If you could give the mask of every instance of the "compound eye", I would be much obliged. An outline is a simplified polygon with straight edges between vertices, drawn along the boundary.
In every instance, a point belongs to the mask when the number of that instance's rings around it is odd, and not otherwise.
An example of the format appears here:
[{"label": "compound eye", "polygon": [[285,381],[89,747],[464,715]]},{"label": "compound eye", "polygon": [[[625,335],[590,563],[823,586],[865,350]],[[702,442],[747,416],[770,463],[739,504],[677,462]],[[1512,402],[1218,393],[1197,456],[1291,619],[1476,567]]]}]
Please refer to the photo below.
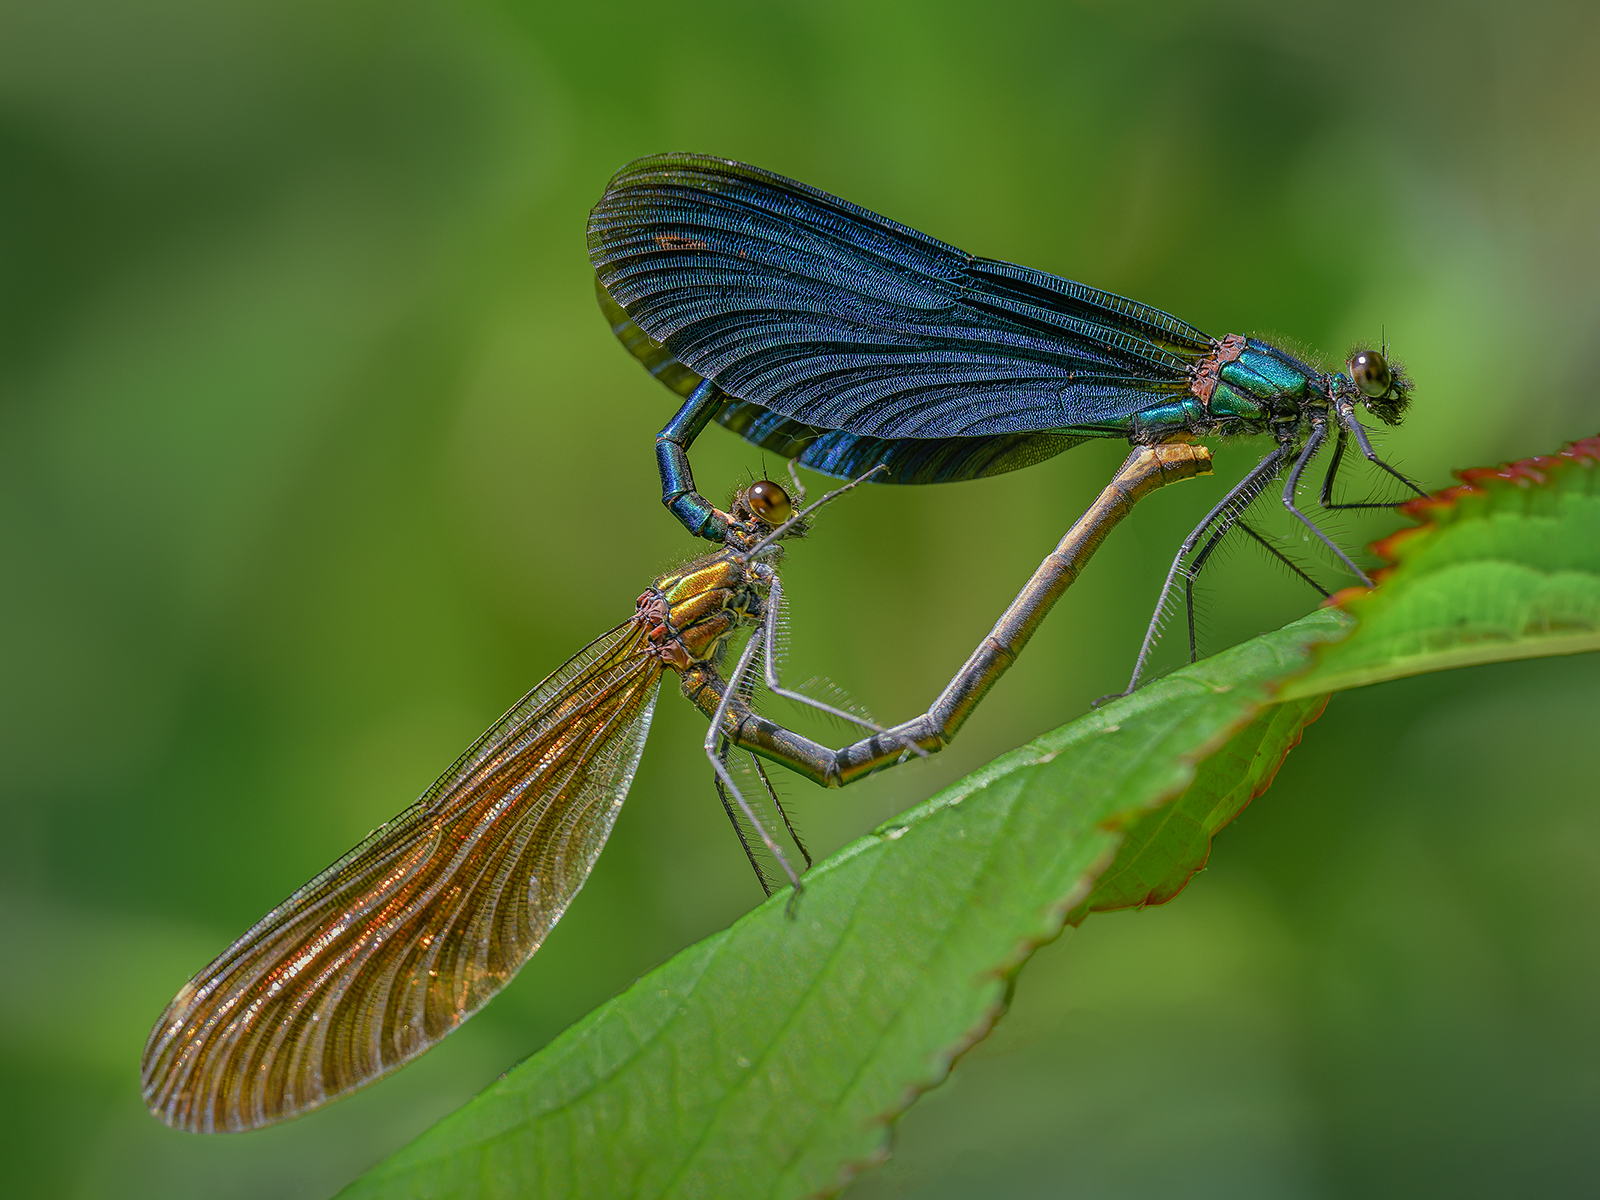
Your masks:
[{"label": "compound eye", "polygon": [[1364,350],[1353,355],[1348,364],[1352,380],[1365,396],[1376,399],[1388,393],[1393,385],[1393,373],[1384,357],[1376,351]]},{"label": "compound eye", "polygon": [[752,484],[747,491],[747,502],[752,513],[774,529],[789,519],[793,513],[791,501],[786,491],[773,481],[761,480]]}]

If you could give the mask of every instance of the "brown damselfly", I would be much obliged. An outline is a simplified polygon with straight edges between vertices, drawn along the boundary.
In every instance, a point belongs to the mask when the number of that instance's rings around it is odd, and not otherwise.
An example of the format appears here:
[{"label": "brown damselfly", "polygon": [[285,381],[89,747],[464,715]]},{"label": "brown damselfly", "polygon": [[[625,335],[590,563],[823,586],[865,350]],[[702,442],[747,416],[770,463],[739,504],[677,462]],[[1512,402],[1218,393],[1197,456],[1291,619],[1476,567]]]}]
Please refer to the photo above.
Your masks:
[{"label": "brown damselfly", "polygon": [[[752,831],[798,893],[800,876],[727,767],[733,746],[756,753],[828,787],[945,746],[1109,531],[1140,497],[1171,481],[1208,472],[1210,458],[1202,446],[1172,444],[1137,448],[1088,512],[1077,522],[926,713],[890,729],[782,686],[773,649],[784,598],[776,569],[784,539],[805,533],[807,516],[853,482],[797,513],[785,489],[765,480],[741,490],[727,515],[729,532],[721,550],[659,578],[637,601],[634,615],[581,650],[505,714],[416,802],[282,902],[181,989],[151,1032],[142,1062],[143,1091],[150,1110],[169,1125],[199,1133],[251,1129],[299,1115],[364,1085],[424,1052],[484,1005],[533,955],[585,882],[621,809],[643,748],[662,676],[676,671],[684,694],[713,720],[705,743],[729,816]],[[768,689],[866,727],[869,737],[832,750],[759,715],[748,700],[758,653]],[[752,634],[731,673],[720,670],[731,638],[743,629]]]}]

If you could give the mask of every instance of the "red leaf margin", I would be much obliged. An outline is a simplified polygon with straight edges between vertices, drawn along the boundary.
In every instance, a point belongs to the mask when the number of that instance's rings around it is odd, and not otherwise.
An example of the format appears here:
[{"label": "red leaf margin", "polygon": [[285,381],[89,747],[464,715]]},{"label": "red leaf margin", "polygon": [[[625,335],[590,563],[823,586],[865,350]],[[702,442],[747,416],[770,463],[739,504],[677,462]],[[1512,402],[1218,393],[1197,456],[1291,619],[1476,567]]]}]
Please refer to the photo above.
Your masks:
[{"label": "red leaf margin", "polygon": [[[1369,573],[1379,586],[1391,576],[1403,557],[1405,543],[1437,528],[1444,513],[1453,511],[1465,497],[1487,494],[1491,489],[1508,486],[1524,489],[1547,484],[1556,473],[1575,467],[1592,468],[1600,464],[1600,435],[1572,441],[1555,455],[1539,455],[1491,467],[1464,468],[1453,473],[1461,483],[1412,500],[1398,507],[1398,512],[1417,521],[1417,527],[1398,530],[1369,545],[1368,550],[1389,564]],[[1362,586],[1354,586],[1338,590],[1324,602],[1324,606],[1349,607],[1349,602],[1371,594],[1373,590]]]}]

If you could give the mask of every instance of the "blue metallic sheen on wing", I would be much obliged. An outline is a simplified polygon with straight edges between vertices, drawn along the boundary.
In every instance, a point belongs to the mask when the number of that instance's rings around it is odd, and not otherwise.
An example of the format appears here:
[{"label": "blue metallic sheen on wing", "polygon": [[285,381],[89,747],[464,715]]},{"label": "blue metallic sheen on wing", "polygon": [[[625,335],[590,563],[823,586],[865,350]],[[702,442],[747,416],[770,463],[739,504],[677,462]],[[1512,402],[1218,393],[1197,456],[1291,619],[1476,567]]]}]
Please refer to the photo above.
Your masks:
[{"label": "blue metallic sheen on wing", "polygon": [[1124,431],[1139,410],[1177,399],[1188,390],[1191,366],[1212,348],[1207,335],[1156,309],[1025,267],[979,258],[808,186],[735,162],[673,153],[637,160],[616,175],[589,219],[589,250],[603,286],[637,324],[680,364],[715,381],[725,392],[812,427],[882,439],[976,437],[1058,431],[1072,440]]},{"label": "blue metallic sheen on wing", "polygon": [[[925,484],[978,478],[1034,465],[1093,437],[1121,436],[1125,429],[1049,431],[969,437],[883,439],[813,426],[721,392],[722,402],[714,418],[721,425],[763,449],[790,458],[811,469],[841,478],[855,478],[876,465],[885,468],[871,482],[890,484]],[[678,362],[664,346],[648,337],[606,291],[596,278],[596,298],[615,336],[649,373],[680,398],[688,398],[703,381],[703,377]]]},{"label": "blue metallic sheen on wing", "polygon": [[844,431],[817,429],[749,402],[732,398],[716,418],[722,425],[762,448],[789,457],[815,471],[840,478],[855,478],[876,465],[885,468],[872,482],[895,484],[920,484],[957,481],[998,474],[1034,465],[1090,438],[1088,434],[1044,432],[936,439],[920,438],[883,439]]}]

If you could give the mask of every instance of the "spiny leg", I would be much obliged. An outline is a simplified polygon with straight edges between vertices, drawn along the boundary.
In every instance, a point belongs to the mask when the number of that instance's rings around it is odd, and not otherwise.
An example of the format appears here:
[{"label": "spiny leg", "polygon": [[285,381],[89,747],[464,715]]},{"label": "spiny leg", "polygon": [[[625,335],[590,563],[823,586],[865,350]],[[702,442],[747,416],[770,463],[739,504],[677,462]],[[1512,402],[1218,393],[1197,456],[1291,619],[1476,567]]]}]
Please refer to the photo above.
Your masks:
[{"label": "spiny leg", "polygon": [[765,625],[760,625],[754,630],[725,686],[707,732],[704,747],[720,782],[724,785],[759,837],[767,851],[776,860],[797,893],[801,887],[800,879],[780,847],[739,790],[726,765],[717,754],[717,744],[722,735],[724,720],[765,634]]},{"label": "spiny leg", "polygon": [[1282,495],[1282,503],[1287,510],[1315,534],[1366,587],[1374,587],[1373,581],[1321,528],[1301,511],[1295,504],[1295,494],[1306,467],[1328,438],[1326,416],[1316,416],[1312,418],[1312,430],[1303,449],[1289,473]]},{"label": "spiny leg", "polygon": [[759,756],[751,752],[750,759],[754,768],[793,842],[805,861],[807,869],[811,868],[813,862],[808,850],[788,814],[775,788],[761,763]]},{"label": "spiny leg", "polygon": [[1332,497],[1334,483],[1348,444],[1348,432],[1341,424],[1319,495],[1319,506],[1325,510],[1331,510],[1334,505]]},{"label": "spiny leg", "polygon": [[[1190,662],[1198,661],[1195,613],[1194,586],[1206,561],[1230,530],[1224,529],[1216,532],[1191,563],[1185,574],[1185,600],[1188,618]],[[1264,535],[1243,519],[1239,519],[1232,526],[1257,542],[1267,553],[1276,559],[1325,599],[1331,594],[1297,563],[1277,547]]]},{"label": "spiny leg", "polygon": [[1290,443],[1282,443],[1258,463],[1203,519],[1183,541],[1169,568],[1143,641],[1127,689],[1101,698],[1096,703],[1131,694],[1137,687],[1160,633],[1163,618],[1178,576],[1186,570],[1185,561],[1207,533],[1220,523],[1222,533],[1232,526],[1277,473],[1290,454]]},{"label": "spiny leg", "polygon": [[1243,520],[1237,523],[1237,527],[1260,544],[1265,550],[1325,599],[1332,594],[1289,556],[1272,544],[1269,539]]},{"label": "spiny leg", "polygon": [[1218,529],[1211,537],[1185,571],[1185,598],[1191,663],[1197,661],[1197,638],[1194,595],[1194,585],[1208,558],[1219,545],[1227,533],[1227,529]]},{"label": "spiny leg", "polygon": [[[754,853],[729,796],[720,773],[715,773],[714,780],[719,798],[762,889],[769,898],[772,894],[772,888]],[[732,743],[724,736],[720,741],[718,754],[725,770]]]},{"label": "spiny leg", "polygon": [[850,723],[877,733],[883,732],[883,728],[874,721],[783,686],[779,678],[775,645],[777,641],[779,619],[784,601],[783,588],[775,573],[771,580],[764,618],[763,659],[763,677],[768,690],[784,698],[813,708]]},{"label": "spiny leg", "polygon": [[1353,405],[1341,402],[1336,414],[1342,435],[1346,430],[1354,438],[1363,455],[1370,462],[1403,483],[1420,497],[1427,498],[1428,493],[1402,473],[1379,457],[1370,443],[1366,429],[1356,417]]},{"label": "spiny leg", "polygon": [[[750,764],[795,846],[805,860],[807,870],[813,865],[809,852],[788,814],[776,789],[755,752],[746,751]],[[754,696],[757,680],[754,670],[750,669],[740,676],[736,673],[729,682],[737,688],[735,694],[742,705],[748,707]],[[723,765],[728,766],[730,741],[724,732],[722,743],[723,749]],[[718,787],[726,808],[728,803],[725,790],[719,777]],[[771,651],[771,629],[766,634],[768,640],[765,650]],[[771,896],[771,888],[767,886],[767,894]],[[765,876],[758,868],[758,876]],[[747,855],[750,849],[746,841]]]},{"label": "spiny leg", "polygon": [[[1406,501],[1335,503],[1332,498],[1333,486],[1347,446],[1349,431],[1341,415],[1341,421],[1332,456],[1319,495],[1319,505],[1325,510],[1331,511],[1354,510],[1382,510],[1391,511]],[[1421,488],[1390,466],[1375,457],[1369,444],[1363,452],[1374,463],[1400,480],[1420,495],[1426,495]],[[1358,422],[1354,422],[1357,428],[1361,428]]]}]

